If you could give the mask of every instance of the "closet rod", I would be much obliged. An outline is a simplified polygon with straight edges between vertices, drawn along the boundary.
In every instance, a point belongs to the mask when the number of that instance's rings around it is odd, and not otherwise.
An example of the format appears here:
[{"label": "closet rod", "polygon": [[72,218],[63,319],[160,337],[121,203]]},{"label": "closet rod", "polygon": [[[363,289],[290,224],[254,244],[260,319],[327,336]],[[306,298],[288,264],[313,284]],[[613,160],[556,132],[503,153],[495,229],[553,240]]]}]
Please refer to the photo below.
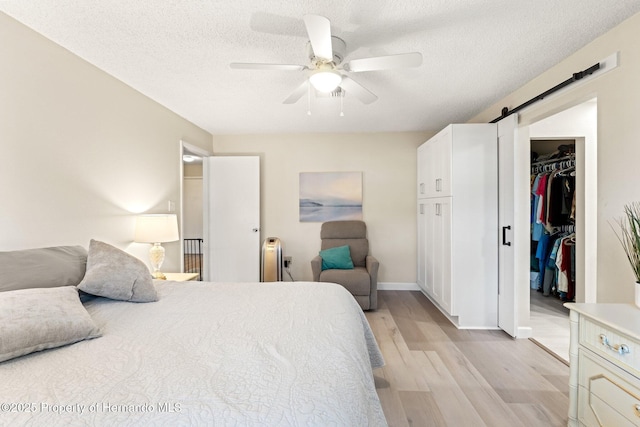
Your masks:
[{"label": "closet rod", "polygon": [[531,167],[538,166],[550,163],[570,160],[574,160],[575,158],[575,154],[564,156],[563,157],[545,160],[540,161],[531,163]]},{"label": "closet rod", "polygon": [[495,123],[510,115],[515,113],[538,101],[543,99],[553,93],[587,76],[592,74],[600,68],[600,63],[597,63],[582,71],[573,74],[572,77],[553,87],[511,110],[507,107],[504,107],[501,111],[501,116],[494,119],[489,123]]}]

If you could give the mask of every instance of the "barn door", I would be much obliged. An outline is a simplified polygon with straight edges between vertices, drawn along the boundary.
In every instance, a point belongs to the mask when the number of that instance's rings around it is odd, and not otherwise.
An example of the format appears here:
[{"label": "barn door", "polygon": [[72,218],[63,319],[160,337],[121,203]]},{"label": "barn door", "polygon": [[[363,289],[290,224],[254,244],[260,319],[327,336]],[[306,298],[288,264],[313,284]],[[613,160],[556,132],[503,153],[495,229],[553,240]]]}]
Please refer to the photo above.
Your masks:
[{"label": "barn door", "polygon": [[517,335],[517,315],[516,286],[517,282],[514,269],[516,243],[514,239],[515,235],[514,222],[514,198],[515,132],[518,117],[514,114],[498,122],[498,174],[499,196],[498,219],[500,236],[499,245],[498,306],[498,326],[513,337]]}]

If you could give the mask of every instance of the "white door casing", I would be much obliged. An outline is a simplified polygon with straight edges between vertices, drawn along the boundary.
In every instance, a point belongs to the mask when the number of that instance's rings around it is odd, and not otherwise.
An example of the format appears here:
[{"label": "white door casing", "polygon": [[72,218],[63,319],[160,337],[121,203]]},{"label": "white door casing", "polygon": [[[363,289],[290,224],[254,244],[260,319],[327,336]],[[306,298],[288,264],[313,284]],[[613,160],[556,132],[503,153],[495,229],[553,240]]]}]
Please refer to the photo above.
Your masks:
[{"label": "white door casing", "polygon": [[[180,185],[180,203],[179,228],[182,234],[182,240],[191,236],[185,235],[185,230],[190,230],[192,225],[187,223],[191,220],[185,213],[187,211],[185,198],[185,179],[184,162],[183,158],[184,154],[192,154],[200,157],[205,158],[211,155],[210,152],[181,139],[179,147],[179,155]],[[180,271],[184,273],[184,244],[180,243]],[[200,219],[196,221],[202,226],[205,217],[203,207]],[[201,234],[193,237],[202,238],[205,234]],[[203,198],[201,194],[200,203],[202,203]],[[202,182],[200,186],[202,189]]]}]

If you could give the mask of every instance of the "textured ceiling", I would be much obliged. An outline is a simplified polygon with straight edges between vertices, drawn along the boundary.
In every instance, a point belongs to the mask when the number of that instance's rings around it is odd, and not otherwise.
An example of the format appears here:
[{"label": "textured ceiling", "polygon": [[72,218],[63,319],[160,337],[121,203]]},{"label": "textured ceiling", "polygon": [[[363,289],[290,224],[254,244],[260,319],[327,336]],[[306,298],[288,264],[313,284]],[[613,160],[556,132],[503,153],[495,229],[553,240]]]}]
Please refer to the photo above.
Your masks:
[{"label": "textured ceiling", "polygon": [[[308,0],[220,0],[0,0],[0,10],[64,47],[213,134],[412,131],[437,130],[452,122],[464,122],[629,17],[640,10],[640,0]],[[311,116],[307,116],[307,96],[290,106],[281,103],[305,78],[305,72],[279,71],[230,70],[229,62],[308,64],[305,48],[307,41],[302,15],[321,14],[331,20],[333,34],[347,41],[346,60],[414,51],[421,52],[425,60],[419,68],[356,73],[350,76],[377,95],[379,100],[366,106],[346,93],[343,118],[339,116],[340,99],[311,97]]]}]

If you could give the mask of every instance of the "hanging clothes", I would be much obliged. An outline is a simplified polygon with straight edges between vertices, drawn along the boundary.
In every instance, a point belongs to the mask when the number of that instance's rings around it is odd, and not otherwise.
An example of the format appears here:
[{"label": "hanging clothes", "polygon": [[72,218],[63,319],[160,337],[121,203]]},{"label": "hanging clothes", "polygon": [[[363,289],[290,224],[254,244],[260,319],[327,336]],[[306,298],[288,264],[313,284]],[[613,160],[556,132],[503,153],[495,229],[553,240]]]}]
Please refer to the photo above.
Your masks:
[{"label": "hanging clothes", "polygon": [[575,177],[563,173],[558,171],[552,174],[553,177],[549,184],[549,193],[547,223],[551,226],[561,226],[570,223],[571,206],[575,192]]},{"label": "hanging clothes", "polygon": [[575,275],[574,271],[575,259],[575,245],[574,234],[561,239],[559,254],[556,260],[556,264],[559,272],[558,289],[560,293],[560,298],[564,301],[572,301],[575,296]]},{"label": "hanging clothes", "polygon": [[531,194],[532,194],[532,212],[531,216],[532,232],[532,240],[539,241],[542,234],[544,228],[542,224],[538,219],[538,208],[540,201],[540,196],[538,193],[538,188],[540,184],[541,175],[534,175],[533,178]]},{"label": "hanging clothes", "polygon": [[575,292],[575,236],[573,232],[573,226],[575,215],[575,157],[554,160],[550,163],[532,167],[531,186],[531,235],[532,241],[535,245],[535,253],[536,265],[539,271],[537,278],[537,290],[541,292],[546,296],[558,295],[565,301],[573,300]]}]

